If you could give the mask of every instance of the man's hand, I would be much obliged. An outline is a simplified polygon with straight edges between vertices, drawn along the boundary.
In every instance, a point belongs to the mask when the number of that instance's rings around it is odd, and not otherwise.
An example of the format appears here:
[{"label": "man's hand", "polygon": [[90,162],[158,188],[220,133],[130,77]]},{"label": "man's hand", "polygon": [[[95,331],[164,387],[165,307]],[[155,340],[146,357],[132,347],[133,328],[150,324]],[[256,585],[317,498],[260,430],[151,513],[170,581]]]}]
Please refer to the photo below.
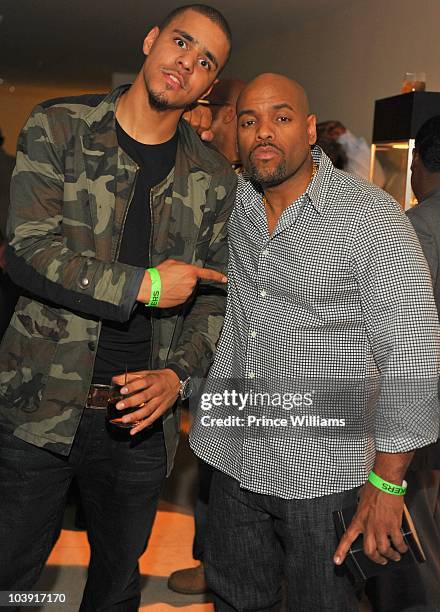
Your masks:
[{"label": "man's hand", "polygon": [[183,117],[199,135],[202,140],[210,142],[214,139],[214,134],[211,128],[213,118],[211,110],[209,106],[200,104],[194,108],[184,113]]},{"label": "man's hand", "polygon": [[[169,308],[184,303],[193,292],[199,279],[223,283],[227,283],[227,278],[221,273],[211,269],[196,266],[179,261],[168,259],[157,266],[161,279],[161,296],[157,307],[162,308]],[[138,301],[145,303],[149,302],[151,291],[151,279],[149,273],[145,272],[144,278],[141,284],[137,298]]]},{"label": "man's hand", "polygon": [[364,553],[373,561],[383,566],[391,559],[397,562],[401,557],[399,553],[405,553],[407,548],[400,531],[404,501],[403,496],[396,496],[381,491],[367,482],[362,490],[357,511],[350,525],[338,544],[333,560],[338,565],[343,563],[351,545],[360,534],[364,533]]},{"label": "man's hand", "polygon": [[120,385],[124,385],[121,390],[121,395],[133,394],[117,403],[116,408],[121,410],[131,407],[140,406],[138,410],[122,417],[124,423],[139,422],[129,431],[132,436],[149,426],[167,411],[175,403],[179,393],[180,383],[178,376],[170,369],[140,371],[113,376],[113,381]]}]

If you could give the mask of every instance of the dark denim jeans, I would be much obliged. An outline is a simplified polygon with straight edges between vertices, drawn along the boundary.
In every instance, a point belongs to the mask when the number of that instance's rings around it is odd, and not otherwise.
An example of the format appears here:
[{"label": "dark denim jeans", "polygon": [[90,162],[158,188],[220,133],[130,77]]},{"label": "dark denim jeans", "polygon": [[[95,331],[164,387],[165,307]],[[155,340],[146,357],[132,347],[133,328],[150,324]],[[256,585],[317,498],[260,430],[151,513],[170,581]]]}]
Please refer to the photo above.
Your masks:
[{"label": "dark denim jeans", "polygon": [[0,590],[30,590],[35,583],[60,532],[67,490],[73,477],[77,476],[87,522],[91,554],[87,581],[80,610],[84,612],[134,612],[138,610],[140,598],[138,559],[146,548],[166,471],[166,456],[161,423],[142,432],[133,438],[124,430],[114,430],[106,425],[105,411],[86,408],[84,412],[70,455],[65,457],[16,439],[5,427],[0,426]]},{"label": "dark denim jeans", "polygon": [[279,612],[281,603],[281,587],[284,578],[287,590],[287,612],[358,612],[358,602],[354,590],[346,576],[340,576],[333,563],[332,558],[337,542],[331,511],[356,503],[358,489],[312,499],[286,500],[273,496],[257,494],[241,488],[237,481],[216,470],[211,485],[207,535],[204,560],[207,581],[214,593],[215,610],[223,612],[240,611]]},{"label": "dark denim jeans", "polygon": [[203,562],[206,537],[207,519],[209,500],[209,496],[212,477],[215,469],[199,458],[198,463],[199,489],[194,511],[195,529],[193,544],[193,558]]}]

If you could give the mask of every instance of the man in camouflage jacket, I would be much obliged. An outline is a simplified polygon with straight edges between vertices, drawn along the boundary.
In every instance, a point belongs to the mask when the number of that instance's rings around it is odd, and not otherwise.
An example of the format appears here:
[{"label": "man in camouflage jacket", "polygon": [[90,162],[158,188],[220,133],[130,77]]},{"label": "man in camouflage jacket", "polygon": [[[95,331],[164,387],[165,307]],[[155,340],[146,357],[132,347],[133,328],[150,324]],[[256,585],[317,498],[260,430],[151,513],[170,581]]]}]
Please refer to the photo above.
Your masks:
[{"label": "man in camouflage jacket", "polygon": [[[109,436],[102,422],[95,430],[81,431],[93,410],[86,408],[102,320],[127,322],[137,302],[149,303],[151,288],[150,276],[144,269],[116,261],[138,167],[118,145],[114,118],[128,126],[138,141],[161,142],[178,130],[177,153],[173,170],[150,194],[151,225],[150,264],[159,270],[162,282],[161,301],[151,314],[152,328],[150,359],[142,373],[128,374],[127,390],[137,392],[124,403],[139,407],[132,420],[139,423],[119,442],[118,451],[135,459],[134,475],[122,464],[120,479],[131,481],[121,494],[113,483],[113,494],[98,497],[99,476],[90,492],[93,470],[77,475],[82,490],[92,556],[81,610],[116,610],[123,600],[127,610],[136,610],[139,602],[137,559],[145,549],[165,471],[165,461],[147,464],[138,451],[150,443],[150,454],[166,456],[166,472],[170,472],[178,440],[179,417],[176,403],[183,377],[203,376],[210,365],[222,323],[226,290],[203,281],[222,281],[227,258],[226,225],[234,199],[235,177],[223,158],[203,144],[193,130],[180,118],[186,106],[208,92],[231,49],[228,25],[215,10],[198,5],[178,10],[148,34],[144,42],[145,64],[132,86],[117,89],[108,95],[54,100],[37,105],[19,137],[16,167],[12,181],[7,262],[12,278],[25,289],[2,343],[0,357],[0,539],[8,555],[0,570],[0,589],[28,589],[34,584],[57,536],[65,493],[78,465],[103,461],[98,451]],[[153,107],[150,93],[158,83],[163,86],[162,109]],[[150,429],[162,420],[159,438]],[[159,398],[154,408],[148,407],[153,393]],[[106,457],[112,473],[120,467]],[[118,516],[111,514],[116,504],[122,510]],[[30,477],[27,463],[36,468]],[[58,478],[61,463],[66,474]]]}]

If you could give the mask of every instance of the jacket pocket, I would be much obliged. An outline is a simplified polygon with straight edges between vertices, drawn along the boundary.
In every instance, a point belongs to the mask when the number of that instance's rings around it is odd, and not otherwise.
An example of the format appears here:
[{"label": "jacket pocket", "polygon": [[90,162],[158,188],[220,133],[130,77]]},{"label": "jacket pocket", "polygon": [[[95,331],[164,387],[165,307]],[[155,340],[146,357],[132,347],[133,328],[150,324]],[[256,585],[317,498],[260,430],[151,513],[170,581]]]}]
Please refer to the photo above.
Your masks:
[{"label": "jacket pocket", "polygon": [[71,313],[48,305],[38,301],[30,299],[25,296],[21,296],[12,319],[11,324],[19,333],[30,338],[38,338],[49,341],[58,342],[68,338],[68,323],[71,318]]},{"label": "jacket pocket", "polygon": [[19,332],[14,326],[10,325],[4,336],[0,352],[0,396],[5,408],[14,412],[31,413],[35,412],[38,408],[46,382],[49,370],[54,358],[58,344],[43,338],[26,336]]}]

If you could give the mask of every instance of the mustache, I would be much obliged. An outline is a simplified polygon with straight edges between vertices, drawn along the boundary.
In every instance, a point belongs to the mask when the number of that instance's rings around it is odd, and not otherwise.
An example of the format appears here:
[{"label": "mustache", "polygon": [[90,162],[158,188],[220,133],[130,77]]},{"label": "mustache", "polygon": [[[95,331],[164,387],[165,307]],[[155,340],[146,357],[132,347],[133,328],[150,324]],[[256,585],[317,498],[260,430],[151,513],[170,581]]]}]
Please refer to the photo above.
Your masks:
[{"label": "mustache", "polygon": [[279,147],[275,145],[271,142],[260,142],[252,148],[249,154],[249,158],[251,158],[251,157],[256,150],[261,147],[265,147],[266,148],[270,147],[284,154],[284,151]]}]

